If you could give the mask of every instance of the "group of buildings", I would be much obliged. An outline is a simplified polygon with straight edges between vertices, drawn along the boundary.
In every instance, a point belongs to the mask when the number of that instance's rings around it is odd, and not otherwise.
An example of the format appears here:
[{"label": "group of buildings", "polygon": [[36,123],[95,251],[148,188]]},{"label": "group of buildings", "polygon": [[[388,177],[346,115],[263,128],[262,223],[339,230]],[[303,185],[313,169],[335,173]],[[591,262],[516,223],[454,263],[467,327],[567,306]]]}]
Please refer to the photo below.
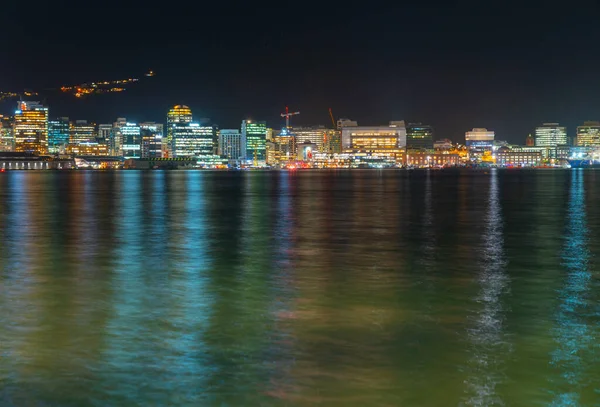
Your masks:
[{"label": "group of buildings", "polygon": [[20,101],[13,117],[0,117],[0,153],[10,153],[13,162],[19,154],[60,159],[79,159],[79,163],[110,163],[114,166],[126,165],[131,168],[148,168],[168,162],[203,168],[240,167],[293,167],[301,166],[317,168],[390,167],[413,167],[454,166],[480,163],[507,166],[533,166],[557,163],[561,160],[596,156],[600,148],[600,122],[586,122],[578,128],[574,140],[568,138],[566,128],[555,123],[546,123],[536,128],[534,136],[528,136],[524,145],[512,145],[495,139],[495,132],[482,128],[476,128],[465,133],[465,144],[454,144],[446,139],[434,141],[434,129],[429,125],[392,121],[382,126],[359,126],[355,120],[339,119],[333,129],[324,126],[306,127],[290,127],[288,122],[281,130],[270,129],[264,121],[243,120],[239,129],[220,129],[208,119],[194,119],[191,109],[184,105],[176,105],[167,112],[166,123],[147,122],[135,123],[119,117],[114,123],[96,124],[81,120],[70,121],[67,117],[49,118],[47,106],[35,101]]}]

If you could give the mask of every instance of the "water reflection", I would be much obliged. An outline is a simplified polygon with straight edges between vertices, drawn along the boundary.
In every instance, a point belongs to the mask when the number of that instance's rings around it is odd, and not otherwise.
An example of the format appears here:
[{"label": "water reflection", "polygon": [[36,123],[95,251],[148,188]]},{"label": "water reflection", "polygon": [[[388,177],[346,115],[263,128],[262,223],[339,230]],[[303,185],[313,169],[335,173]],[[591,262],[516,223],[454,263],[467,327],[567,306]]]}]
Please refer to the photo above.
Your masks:
[{"label": "water reflection", "polygon": [[508,289],[509,279],[505,271],[506,261],[504,253],[503,221],[499,199],[498,170],[492,170],[490,182],[487,214],[484,220],[486,224],[483,240],[483,246],[481,262],[481,271],[478,277],[479,291],[475,300],[478,305],[477,311],[472,317],[472,326],[468,331],[471,355],[468,361],[468,377],[466,381],[466,405],[481,406],[504,405],[504,401],[499,394],[498,387],[505,379],[503,371],[507,353],[512,349],[505,330],[505,316],[506,310],[502,300]]},{"label": "water reflection", "polygon": [[585,201],[584,171],[574,169],[571,173],[571,181],[565,238],[562,254],[562,261],[567,274],[564,285],[559,292],[560,304],[556,314],[555,327],[553,331],[556,347],[551,356],[551,365],[557,370],[558,376],[552,379],[551,391],[553,398],[551,406],[569,406],[586,405],[593,400],[597,401],[600,396],[592,390],[599,383],[590,383],[586,371],[594,366],[596,361],[595,352],[598,331],[596,327],[589,325],[588,319],[593,312],[590,308],[589,297],[591,274],[589,270],[588,230]]}]

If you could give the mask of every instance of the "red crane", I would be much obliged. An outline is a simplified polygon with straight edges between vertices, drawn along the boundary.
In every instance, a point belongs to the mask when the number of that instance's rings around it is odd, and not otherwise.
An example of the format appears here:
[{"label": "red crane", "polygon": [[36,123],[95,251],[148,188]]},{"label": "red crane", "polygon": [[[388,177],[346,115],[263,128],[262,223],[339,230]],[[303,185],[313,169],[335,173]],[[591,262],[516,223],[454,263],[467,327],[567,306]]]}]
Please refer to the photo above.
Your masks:
[{"label": "red crane", "polygon": [[294,112],[290,113],[287,105],[285,108],[285,113],[281,113],[281,117],[285,117],[286,119],[286,130],[290,131],[289,130],[289,124],[290,118],[291,116],[300,114],[300,112]]}]

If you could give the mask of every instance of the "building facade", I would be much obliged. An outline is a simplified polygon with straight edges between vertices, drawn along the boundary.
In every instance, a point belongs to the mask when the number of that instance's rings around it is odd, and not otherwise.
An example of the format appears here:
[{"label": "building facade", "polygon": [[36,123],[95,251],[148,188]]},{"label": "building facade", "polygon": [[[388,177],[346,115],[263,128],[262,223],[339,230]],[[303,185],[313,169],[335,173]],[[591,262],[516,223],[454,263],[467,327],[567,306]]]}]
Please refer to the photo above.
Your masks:
[{"label": "building facade", "polygon": [[461,161],[458,154],[454,154],[435,152],[434,153],[421,151],[408,152],[406,157],[407,165],[417,167],[449,167],[458,166]]},{"label": "building facade", "polygon": [[530,166],[536,166],[541,164],[542,160],[542,153],[539,151],[513,151],[507,148],[501,148],[495,153],[496,159],[496,164],[500,166],[515,166],[519,167]]},{"label": "building facade", "polygon": [[238,160],[242,157],[241,140],[241,134],[240,130],[234,129],[221,129],[219,132],[218,154],[223,156],[231,160]]},{"label": "building facade", "polygon": [[99,124],[98,127],[97,136],[97,140],[100,144],[101,143],[109,144],[110,142],[113,126],[112,124]]},{"label": "building facade", "polygon": [[581,126],[577,126],[577,133],[575,141],[575,145],[583,147],[590,146],[600,146],[600,122],[594,121],[587,121]]},{"label": "building facade", "polygon": [[203,126],[198,123],[190,122],[180,122],[178,123],[172,123],[170,128],[172,139],[172,153],[175,158],[182,158],[202,156],[213,156],[213,135],[215,130],[213,126]]},{"label": "building facade", "polygon": [[406,129],[403,121],[392,122],[387,126],[350,126],[342,128],[342,152],[348,154],[367,160],[376,160],[389,163],[401,163],[404,157],[406,145]]},{"label": "building facade", "polygon": [[83,142],[87,143],[96,141],[96,128],[94,123],[88,123],[87,120],[77,120],[70,124],[70,131],[69,144],[78,144]]},{"label": "building facade", "polygon": [[163,124],[151,122],[140,123],[141,141],[141,158],[162,158],[163,130]]},{"label": "building facade", "polygon": [[141,130],[140,126],[135,123],[126,122],[125,125],[121,126],[119,130],[122,141],[122,155],[125,159],[132,158],[141,158],[141,147],[142,143],[141,136]]},{"label": "building facade", "polygon": [[262,121],[243,120],[241,127],[241,138],[242,150],[244,153],[243,158],[247,164],[250,164],[256,166],[262,166],[266,165],[266,140],[267,130],[266,123]]},{"label": "building facade", "polygon": [[480,160],[484,154],[489,154],[493,151],[494,143],[495,133],[485,128],[475,128],[465,133],[465,144],[468,150],[470,159],[475,160]]},{"label": "building facade", "polygon": [[15,148],[15,145],[13,131],[13,126],[11,122],[8,117],[0,116],[0,152],[13,152]]},{"label": "building facade", "polygon": [[48,108],[37,101],[20,101],[14,117],[13,131],[15,142],[15,152],[29,152],[41,154],[46,154],[48,150],[47,137],[48,139]]},{"label": "building facade", "polygon": [[57,154],[66,147],[67,144],[69,144],[70,134],[70,125],[68,117],[60,117],[55,119],[48,122],[48,151],[53,154]]},{"label": "building facade", "polygon": [[567,130],[565,126],[561,126],[557,123],[544,123],[540,126],[536,127],[535,134],[535,146],[540,147],[555,147],[561,145],[568,145]]},{"label": "building facade", "polygon": [[170,158],[174,157],[173,144],[174,146],[174,130],[175,126],[182,128],[187,124],[192,123],[192,111],[188,106],[182,105],[176,105],[167,112],[167,133],[163,145],[163,150],[162,154],[164,158]]},{"label": "building facade", "polygon": [[432,127],[428,125],[424,125],[420,123],[412,123],[407,126],[407,146],[406,144],[407,149],[423,149],[428,150],[433,149],[433,142],[434,132]]}]

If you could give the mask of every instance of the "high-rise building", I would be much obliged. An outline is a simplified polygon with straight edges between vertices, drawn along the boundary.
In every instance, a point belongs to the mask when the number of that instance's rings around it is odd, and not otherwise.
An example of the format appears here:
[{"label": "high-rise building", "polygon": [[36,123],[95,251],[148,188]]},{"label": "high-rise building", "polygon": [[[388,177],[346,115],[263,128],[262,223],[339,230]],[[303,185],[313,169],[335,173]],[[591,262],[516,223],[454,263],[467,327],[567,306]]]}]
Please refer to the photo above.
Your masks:
[{"label": "high-rise building", "polygon": [[126,158],[141,158],[141,147],[142,143],[141,136],[141,130],[140,126],[135,123],[126,122],[125,125],[121,126],[119,130],[122,140],[122,156]]},{"label": "high-rise building", "polygon": [[290,129],[291,132],[295,137],[296,146],[307,142],[314,143],[317,147],[316,151],[320,152],[324,152],[324,141],[326,137],[326,133],[328,129],[324,127],[298,127]]},{"label": "high-rise building", "polygon": [[87,143],[96,141],[96,127],[94,123],[88,123],[87,120],[77,120],[70,124],[70,133],[69,144],[78,144],[83,142]]},{"label": "high-rise building", "polygon": [[325,131],[323,143],[323,152],[330,154],[338,154],[342,152],[341,145],[341,131],[333,129],[327,129]]},{"label": "high-rise building", "polygon": [[568,145],[567,130],[565,126],[561,126],[557,123],[543,123],[542,126],[536,127],[535,134],[535,145],[538,147],[555,147],[561,145]]},{"label": "high-rise building", "polygon": [[594,121],[587,121],[581,126],[577,126],[576,146],[600,146],[600,122]]},{"label": "high-rise building", "polygon": [[0,152],[10,152],[14,151],[15,145],[13,131],[13,126],[9,118],[4,116],[0,115]]},{"label": "high-rise building", "polygon": [[219,132],[219,145],[218,154],[223,156],[231,160],[238,160],[242,157],[241,142],[241,134],[240,130],[234,129],[221,129]]},{"label": "high-rise building", "polygon": [[405,153],[406,141],[406,129],[404,121],[393,121],[387,126],[350,126],[342,127],[342,152],[350,154],[362,160],[378,160],[397,164],[402,162]]},{"label": "high-rise building", "polygon": [[173,156],[177,158],[190,157],[209,156],[213,156],[213,135],[216,129],[212,126],[204,126],[199,123],[191,122],[181,122],[179,123],[172,123],[170,129],[172,136]]},{"label": "high-rise building", "polygon": [[98,127],[97,137],[97,141],[100,143],[104,143],[109,144],[110,142],[113,126],[112,124],[99,124]]},{"label": "high-rise building", "polygon": [[57,154],[69,143],[70,135],[70,125],[68,117],[60,117],[54,120],[50,120],[48,123],[48,149],[49,153]]},{"label": "high-rise building", "polygon": [[152,122],[147,122],[143,123],[140,123],[141,135],[141,158],[161,158],[162,156],[163,124],[159,124]]},{"label": "high-rise building", "polygon": [[266,122],[262,121],[243,120],[241,127],[241,142],[244,155],[244,159],[246,163],[261,166],[266,165],[266,137],[267,133]]},{"label": "high-rise building", "polygon": [[424,125],[420,123],[412,123],[407,126],[407,149],[433,149],[433,138],[434,132],[432,127],[428,125]]},{"label": "high-rise building", "polygon": [[112,128],[110,135],[109,142],[109,146],[110,154],[114,156],[123,156],[123,136],[121,132],[121,128],[126,125],[127,121],[126,118],[117,118],[116,122],[113,123]]},{"label": "high-rise building", "polygon": [[48,108],[37,101],[20,101],[14,117],[13,130],[15,141],[15,150],[18,152],[32,152],[42,154],[47,153],[48,148],[47,144],[48,128]]},{"label": "high-rise building", "polygon": [[485,154],[490,154],[493,150],[494,144],[495,132],[484,128],[474,128],[474,129],[465,133],[465,144],[468,150],[470,159],[480,159]]},{"label": "high-rise building", "polygon": [[173,135],[174,125],[178,125],[178,127],[186,127],[180,125],[192,122],[192,114],[191,110],[188,106],[182,105],[175,105],[167,114],[167,134],[164,140],[163,145],[163,157],[169,158],[174,156],[173,147]]}]

